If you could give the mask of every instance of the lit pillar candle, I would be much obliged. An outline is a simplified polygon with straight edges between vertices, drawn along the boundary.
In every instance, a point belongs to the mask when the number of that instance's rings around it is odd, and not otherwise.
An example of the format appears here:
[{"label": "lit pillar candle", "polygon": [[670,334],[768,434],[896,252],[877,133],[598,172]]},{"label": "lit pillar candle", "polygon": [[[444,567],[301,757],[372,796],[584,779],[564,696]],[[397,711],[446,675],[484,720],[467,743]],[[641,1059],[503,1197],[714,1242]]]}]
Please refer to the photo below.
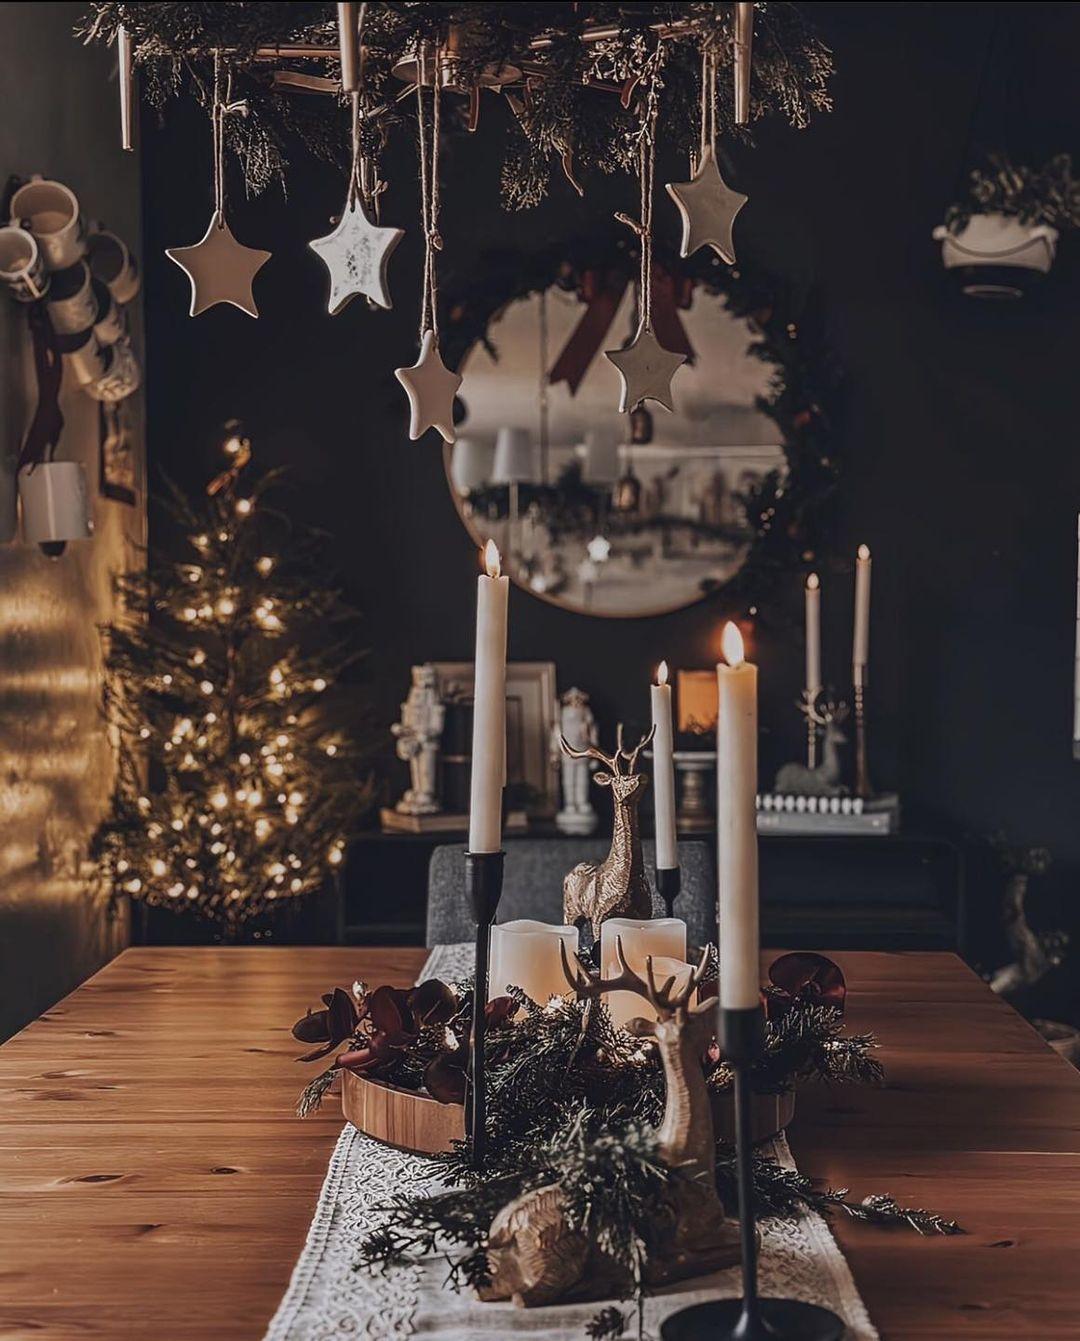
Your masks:
[{"label": "lit pillar candle", "polygon": [[818,695],[822,688],[821,669],[820,600],[821,594],[819,577],[815,572],[807,577],[805,587],[805,686],[808,698]]},{"label": "lit pillar candle", "polygon": [[490,953],[489,998],[504,994],[510,985],[519,987],[534,1001],[543,1006],[553,996],[561,996],[572,992],[563,971],[560,947],[564,943],[570,963],[578,947],[578,929],[562,924],[555,925],[529,919],[519,919],[491,927]]},{"label": "lit pillar candle", "polygon": [[[636,919],[608,918],[601,925],[601,970],[604,977],[616,976],[621,970],[616,941],[621,940],[623,953],[630,968],[645,978],[647,956],[685,962],[687,951],[687,934],[685,921],[675,918]],[[655,1013],[645,999],[633,992],[617,991],[604,995],[604,1001],[614,1022],[621,1026],[634,1017],[654,1018]]]},{"label": "lit pillar candle", "polygon": [[718,663],[717,788],[719,903],[720,1007],[733,1010],[757,1008],[760,999],[759,962],[758,850],[756,820],[757,764],[757,667],[745,661],[742,637],[736,625],[730,622],[724,628],[722,646],[726,664]]},{"label": "lit pillar candle", "polygon": [[858,549],[856,567],[854,632],[853,637],[853,682],[857,685],[865,684],[869,650],[870,596],[871,588],[871,554],[868,546],[861,544]]},{"label": "lit pillar candle", "polygon": [[654,767],[653,773],[656,855],[656,867],[662,870],[671,870],[678,866],[673,748],[672,699],[667,663],[662,661],[658,670],[656,683],[651,686],[651,703],[654,734],[652,747]]},{"label": "lit pillar candle", "polygon": [[471,766],[469,849],[473,853],[496,852],[501,848],[501,823],[502,797],[505,775],[506,729],[506,695],[505,691],[509,578],[500,575],[500,555],[490,539],[484,551],[486,573],[478,577],[473,726]]}]

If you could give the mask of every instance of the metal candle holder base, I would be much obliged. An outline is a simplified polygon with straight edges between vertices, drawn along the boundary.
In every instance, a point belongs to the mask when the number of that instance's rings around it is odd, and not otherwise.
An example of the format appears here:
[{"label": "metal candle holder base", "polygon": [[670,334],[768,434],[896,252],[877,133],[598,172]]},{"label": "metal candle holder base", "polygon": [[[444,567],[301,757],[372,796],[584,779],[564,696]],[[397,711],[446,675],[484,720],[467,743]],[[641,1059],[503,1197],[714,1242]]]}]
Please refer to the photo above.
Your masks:
[{"label": "metal candle holder base", "polygon": [[743,1298],[712,1301],[692,1306],[668,1317],[660,1327],[663,1341],[841,1341],[846,1327],[841,1318],[826,1309],[792,1299],[759,1298],[757,1274],[757,1237],[753,1190],[753,1169],[750,1066],[763,1045],[763,1016],[758,1007],[738,1010],[720,1009],[720,1043],[723,1054],[734,1070],[737,1171],[742,1256]]},{"label": "metal candle holder base", "polygon": [[867,718],[865,696],[865,679],[858,675],[854,687],[854,702],[856,741],[855,764],[855,795],[867,800],[874,794],[869,776],[867,738]]},{"label": "metal candle holder base", "polygon": [[494,922],[502,892],[504,861],[504,851],[489,853],[465,853],[465,882],[476,922],[475,961],[472,1025],[466,1105],[466,1128],[470,1135],[473,1166],[482,1169],[486,1154],[486,1097],[485,1046],[490,930]]},{"label": "metal candle holder base", "polygon": [[681,890],[681,867],[667,868],[656,867],[655,872],[656,889],[665,906],[666,914],[668,918],[674,917],[674,904]]}]

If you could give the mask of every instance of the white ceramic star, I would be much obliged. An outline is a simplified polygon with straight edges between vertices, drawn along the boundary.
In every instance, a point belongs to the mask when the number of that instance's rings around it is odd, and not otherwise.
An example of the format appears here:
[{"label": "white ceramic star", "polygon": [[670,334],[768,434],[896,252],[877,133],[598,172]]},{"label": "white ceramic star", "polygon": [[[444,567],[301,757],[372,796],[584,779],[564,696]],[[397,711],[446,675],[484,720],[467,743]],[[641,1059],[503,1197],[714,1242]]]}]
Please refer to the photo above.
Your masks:
[{"label": "white ceramic star", "polygon": [[308,244],[326,265],[330,279],[328,310],[334,316],[356,295],[362,295],[387,310],[392,306],[387,287],[387,270],[390,257],[404,235],[404,229],[379,225],[370,219],[360,201],[347,205],[337,226],[331,233]]},{"label": "white ceramic star", "polygon": [[676,204],[682,219],[683,231],[680,256],[687,257],[704,245],[709,244],[729,266],[735,263],[733,222],[749,197],[730,188],[722,178],[712,148],[707,146],[690,182],[666,184],[666,189]]},{"label": "white ceramic star", "polygon": [[410,367],[395,369],[395,375],[406,391],[411,409],[409,432],[410,439],[416,440],[429,428],[436,428],[446,443],[455,443],[456,437],[453,421],[453,401],[463,377],[445,367],[433,332],[428,330],[423,333],[418,361]]},{"label": "white ceramic star", "polygon": [[191,284],[191,302],[189,314],[192,318],[218,303],[229,303],[256,319],[259,315],[252,291],[252,280],[271,255],[269,251],[245,247],[237,241],[223,216],[215,211],[202,241],[192,246],[166,249],[165,254],[185,272]]},{"label": "white ceramic star", "polygon": [[622,392],[619,409],[624,414],[646,399],[654,400],[668,410],[673,411],[671,381],[676,371],[687,360],[685,355],[668,351],[659,344],[653,331],[641,324],[632,341],[621,350],[605,351],[605,355],[619,371],[622,382]]}]

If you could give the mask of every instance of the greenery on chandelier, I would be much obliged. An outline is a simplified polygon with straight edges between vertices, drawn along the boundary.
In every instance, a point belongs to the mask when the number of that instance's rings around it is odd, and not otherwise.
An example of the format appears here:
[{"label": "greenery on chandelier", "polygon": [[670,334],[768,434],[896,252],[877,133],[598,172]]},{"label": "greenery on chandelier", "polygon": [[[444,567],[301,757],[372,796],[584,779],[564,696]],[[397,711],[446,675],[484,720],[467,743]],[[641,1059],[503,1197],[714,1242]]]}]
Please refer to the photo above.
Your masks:
[{"label": "greenery on chandelier", "polygon": [[119,616],[104,631],[106,716],[118,740],[118,772],[110,814],[95,838],[103,873],[113,890],[154,906],[197,911],[233,937],[243,925],[318,889],[343,859],[345,844],[370,800],[370,787],[361,779],[362,735],[335,683],[357,655],[350,635],[357,619],[326,580],[318,536],[300,531],[265,501],[278,473],[247,480],[249,445],[236,427],[225,444],[227,467],[196,503],[174,487],[161,505],[185,536],[182,555],[156,553],[149,569],[118,576]]},{"label": "greenery on chandelier", "polygon": [[[698,141],[702,43],[718,51],[718,131],[735,134],[732,88],[733,5],[728,3],[651,4],[493,3],[370,3],[363,7],[363,132],[365,153],[376,157],[392,127],[414,117],[414,99],[398,100],[407,85],[394,70],[425,42],[437,42],[447,49],[447,114],[465,109],[468,89],[489,86],[494,71],[509,112],[503,173],[504,200],[513,207],[534,205],[546,194],[553,167],[582,184],[590,172],[634,169],[640,125],[632,90],[654,68],[657,42],[664,44],[659,93],[666,142],[688,151]],[[226,143],[240,161],[249,193],[257,193],[275,180],[284,183],[294,142],[316,156],[346,162],[347,118],[336,97],[298,92],[276,78],[283,70],[305,77],[338,79],[337,59],[303,57],[257,58],[258,49],[309,43],[337,52],[336,6],[312,3],[94,3],[80,30],[88,41],[112,42],[120,25],[131,34],[135,67],[143,76],[146,98],[159,109],[176,95],[189,94],[209,108],[215,51],[221,52],[233,77],[232,99],[247,101],[247,116],[227,118]],[[777,114],[799,129],[831,105],[828,89],[833,59],[795,4],[766,0],[755,5],[750,121]],[[481,119],[490,114],[496,93],[481,94]],[[582,41],[582,34],[595,29],[611,30],[602,40]]]},{"label": "greenery on chandelier", "polygon": [[959,232],[977,214],[997,213],[1016,218],[1025,225],[1045,224],[1063,231],[1080,227],[1080,178],[1075,177],[1070,153],[1059,153],[1037,168],[1014,163],[1008,154],[989,154],[986,166],[975,169],[970,175],[968,199],[950,206],[945,221],[952,232]]}]

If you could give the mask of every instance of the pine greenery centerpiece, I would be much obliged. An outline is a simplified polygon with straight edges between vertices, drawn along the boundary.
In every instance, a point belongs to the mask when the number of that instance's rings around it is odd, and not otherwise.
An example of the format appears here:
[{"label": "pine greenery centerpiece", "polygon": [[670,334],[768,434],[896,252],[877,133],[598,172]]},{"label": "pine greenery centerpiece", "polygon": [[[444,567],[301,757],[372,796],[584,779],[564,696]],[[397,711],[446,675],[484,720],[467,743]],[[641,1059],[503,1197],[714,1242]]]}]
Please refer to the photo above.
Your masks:
[{"label": "pine greenery centerpiece", "polygon": [[119,754],[111,813],[98,831],[95,849],[110,887],[154,906],[193,910],[218,924],[227,940],[280,904],[316,892],[344,858],[345,845],[372,793],[359,774],[362,752],[347,695],[334,693],[339,676],[355,659],[355,614],[326,581],[318,537],[301,531],[263,501],[278,473],[248,479],[250,445],[234,422],[224,445],[229,467],[209,484],[204,500],[192,501],[173,485],[161,505],[186,536],[180,554],[152,554],[149,569],[117,577],[120,614],[102,633],[105,656],[105,711]]}]

